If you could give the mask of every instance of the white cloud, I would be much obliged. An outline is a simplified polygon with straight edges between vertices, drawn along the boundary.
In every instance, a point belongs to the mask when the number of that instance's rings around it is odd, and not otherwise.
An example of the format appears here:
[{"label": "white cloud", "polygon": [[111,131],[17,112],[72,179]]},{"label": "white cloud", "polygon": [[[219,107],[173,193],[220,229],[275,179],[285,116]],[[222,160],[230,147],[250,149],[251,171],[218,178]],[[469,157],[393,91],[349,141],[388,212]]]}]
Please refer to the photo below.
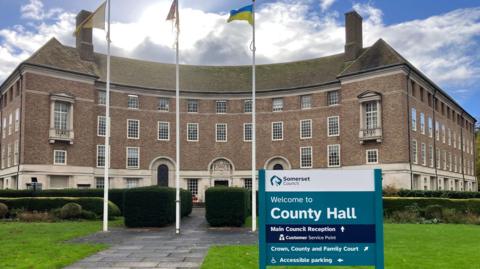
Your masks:
[{"label": "white cloud", "polygon": [[[353,8],[364,17],[364,40],[366,46],[370,46],[379,38],[383,38],[409,60],[439,84],[446,86],[466,89],[480,80],[480,45],[478,41],[480,34],[480,8],[461,9],[420,20],[414,20],[391,25],[385,25],[382,11],[371,4],[354,4]],[[343,16],[332,10],[321,11],[318,7],[318,1],[310,0],[282,0],[259,6],[257,17],[257,54],[259,63],[281,62],[319,57],[343,51],[344,39]],[[222,64],[233,65],[250,63],[251,28],[247,23],[241,22],[226,23],[227,12],[219,13],[199,10],[196,6],[187,6],[181,9],[181,54],[183,63],[194,64]],[[53,36],[57,37],[63,44],[74,45],[74,40],[71,33],[74,28],[75,13],[45,11],[40,0],[32,0],[22,10],[23,17],[32,19],[33,27],[14,26],[0,30],[0,60],[0,80],[4,79],[18,63],[26,58]],[[113,53],[122,56],[165,62],[174,62],[172,25],[164,20],[172,0],[162,0],[145,8],[135,21],[112,22]],[[96,51],[105,51],[105,32],[95,30],[94,37]],[[322,8],[328,9],[334,0],[324,0],[320,2]]]},{"label": "white cloud", "polygon": [[336,0],[320,0],[320,6],[322,11],[326,11],[327,10],[333,5]]}]

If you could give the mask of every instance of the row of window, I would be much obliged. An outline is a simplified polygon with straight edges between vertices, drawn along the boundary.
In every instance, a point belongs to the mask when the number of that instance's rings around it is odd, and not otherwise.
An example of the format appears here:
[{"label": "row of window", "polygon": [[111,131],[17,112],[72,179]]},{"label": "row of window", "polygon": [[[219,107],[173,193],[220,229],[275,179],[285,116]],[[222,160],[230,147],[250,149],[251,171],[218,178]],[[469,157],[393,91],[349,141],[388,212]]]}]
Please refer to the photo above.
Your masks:
[{"label": "row of window", "polygon": [[15,124],[13,124],[13,115],[12,113],[8,115],[8,118],[6,117],[3,118],[2,127],[2,135],[3,139],[5,139],[8,133],[8,135],[11,135],[13,133],[13,129],[16,132],[20,131],[19,130],[20,116],[20,110],[18,107],[15,111]]},{"label": "row of window", "polygon": [[[436,169],[442,169],[446,171],[457,172],[462,172],[462,163],[462,159],[456,155],[452,155],[452,153],[445,150],[436,149],[436,161],[435,163],[434,156],[434,148],[432,144],[428,144],[428,156],[429,160],[427,165],[427,145],[424,143],[418,144],[417,140],[413,139],[412,142],[412,152],[411,150],[412,158],[412,163],[416,164],[420,164],[424,166],[428,165],[433,168],[436,164]],[[474,175],[475,171],[474,163],[473,161],[463,160],[464,164],[464,170],[467,175]]]},{"label": "row of window", "polygon": [[16,80],[18,81],[13,85],[6,91],[4,95],[1,96],[1,101],[0,103],[2,108],[4,108],[6,107],[8,103],[13,101],[14,95],[17,97],[20,95],[20,80]]},{"label": "row of window", "polygon": [[[448,142],[448,146],[452,146],[455,148],[462,149],[462,142],[461,135],[456,133],[449,128],[445,128],[445,124],[440,124],[437,120],[434,127],[432,117],[428,117],[427,123],[424,113],[420,113],[419,119],[420,121],[419,126],[421,134],[426,135],[426,128],[428,128],[428,135],[431,139],[433,137],[433,133],[435,130],[435,139],[439,142],[441,138],[442,143],[446,144]],[[474,145],[473,140],[468,141],[468,139],[464,138],[463,149],[467,153],[473,155],[474,153]],[[411,108],[411,125],[412,131],[418,131],[417,126],[417,112],[415,108]]]},{"label": "row of window", "polygon": [[[338,105],[340,102],[340,94],[338,90],[327,92],[327,101],[326,105],[329,106]],[[223,114],[228,112],[228,100],[217,100],[215,106],[216,113]],[[304,95],[300,97],[300,109],[308,109],[312,108],[312,95]],[[284,110],[284,102],[283,98],[272,98],[272,112],[279,112]],[[199,101],[196,99],[187,99],[187,112],[191,113],[195,113],[199,112]],[[127,107],[131,109],[139,109],[140,106],[139,101],[139,97],[136,95],[128,95]],[[163,97],[159,98],[158,110],[161,111],[168,112],[170,109],[170,98]],[[244,113],[252,113],[252,100],[244,100],[244,107],[243,109]],[[106,105],[106,95],[105,91],[98,91],[98,103],[102,105]]]},{"label": "row of window", "polygon": [[[339,116],[327,117],[327,134],[329,137],[340,136],[340,127]],[[127,139],[140,139],[140,120],[128,119],[127,122]],[[305,120],[300,120],[300,139],[312,139],[312,119],[307,119]],[[227,142],[228,138],[228,125],[225,123],[215,123],[216,142]],[[158,140],[166,141],[170,140],[170,122],[164,122],[158,121]],[[272,126],[271,130],[272,134],[272,141],[279,141],[284,139],[284,126],[283,122],[272,122]],[[199,123],[187,123],[187,141],[195,142],[199,140]],[[99,116],[97,126],[97,136],[106,136],[106,116]],[[252,140],[252,123],[244,123],[244,141],[248,142]]]},{"label": "row of window", "polygon": [[19,141],[17,140],[13,143],[15,144],[9,144],[5,146],[7,147],[2,147],[1,152],[1,167],[2,169],[10,167],[13,165],[18,165],[19,149]]}]

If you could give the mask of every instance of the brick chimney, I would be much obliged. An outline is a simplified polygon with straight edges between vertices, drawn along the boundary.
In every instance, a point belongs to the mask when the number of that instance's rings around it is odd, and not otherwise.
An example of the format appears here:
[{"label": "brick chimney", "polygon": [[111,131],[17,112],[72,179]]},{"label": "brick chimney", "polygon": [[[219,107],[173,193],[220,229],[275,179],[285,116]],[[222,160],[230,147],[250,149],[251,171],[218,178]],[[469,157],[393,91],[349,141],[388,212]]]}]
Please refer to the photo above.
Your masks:
[{"label": "brick chimney", "polygon": [[363,47],[363,40],[362,27],[363,19],[356,11],[352,11],[345,14],[345,31],[346,35],[345,54],[345,61],[352,61],[356,59],[360,54]]},{"label": "brick chimney", "polygon": [[[82,60],[89,61],[94,61],[94,50],[92,40],[92,28],[87,29],[83,28],[79,30],[76,36],[76,47]],[[78,27],[86,18],[92,14],[90,11],[81,10],[76,17],[76,26]]]}]

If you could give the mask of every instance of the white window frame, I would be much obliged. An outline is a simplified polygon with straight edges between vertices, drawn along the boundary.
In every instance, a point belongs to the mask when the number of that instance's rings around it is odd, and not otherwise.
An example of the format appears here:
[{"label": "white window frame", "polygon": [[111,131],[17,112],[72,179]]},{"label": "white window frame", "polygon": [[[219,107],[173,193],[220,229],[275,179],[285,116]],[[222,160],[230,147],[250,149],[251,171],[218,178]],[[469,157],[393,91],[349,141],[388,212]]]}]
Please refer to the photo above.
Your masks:
[{"label": "white window frame", "polygon": [[[98,106],[99,105],[105,106],[106,104],[106,91],[102,90],[98,90],[97,95]],[[103,94],[103,97],[101,97],[101,94]]]},{"label": "white window frame", "polygon": [[[127,119],[127,139],[131,139],[138,140],[140,139],[140,120],[134,119]],[[137,128],[138,126],[137,133],[137,137],[131,137],[129,133],[129,123],[131,122],[136,122],[138,123]]]},{"label": "white window frame", "polygon": [[[284,126],[283,121],[279,121],[277,122],[272,122],[271,129],[271,135],[272,141],[282,141],[284,138]],[[276,124],[280,124],[281,126],[281,138],[275,138],[274,135],[274,125]]]},{"label": "white window frame", "polygon": [[[340,167],[341,167],[341,148],[340,144],[331,144],[327,145],[327,167],[331,168]],[[338,165],[334,165],[330,164],[330,155],[332,148],[337,147],[338,147]]]},{"label": "white window frame", "polygon": [[446,141],[446,129],[444,124],[442,124],[442,141],[445,145]]},{"label": "white window frame", "polygon": [[[305,169],[314,167],[313,166],[313,147],[309,146],[307,147],[300,147],[300,168]],[[310,153],[310,165],[306,166],[307,165],[304,165],[302,157],[303,156],[303,152],[301,152],[305,149],[309,149]]]},{"label": "white window frame", "polygon": [[199,184],[198,185],[199,179],[197,178],[188,178],[187,181],[187,190],[191,192],[193,196],[198,196]]},{"label": "white window frame", "polygon": [[432,138],[433,136],[433,122],[431,117],[428,117],[428,121],[429,137]]},{"label": "white window frame", "polygon": [[[54,150],[53,163],[55,165],[63,165],[63,166],[67,165],[67,151],[65,150]],[[57,163],[56,159],[57,153],[61,153],[62,151],[64,154],[64,163]]]},{"label": "white window frame", "polygon": [[[215,141],[220,143],[224,143],[228,142],[228,124],[226,123],[219,123],[215,124]],[[219,126],[225,126],[225,140],[219,140]]]},{"label": "white window frame", "polygon": [[[198,113],[199,111],[199,103],[198,99],[188,99],[187,102],[187,113]],[[193,109],[194,108],[196,109]]]},{"label": "white window frame", "polygon": [[421,134],[425,134],[425,115],[422,111],[420,114],[420,128]]},{"label": "white window frame", "polygon": [[429,155],[430,167],[434,168],[433,167],[435,166],[434,161],[434,149],[432,144],[429,144]]},{"label": "white window frame", "polygon": [[[244,113],[252,113],[253,109],[253,101],[250,99],[246,99],[248,100],[244,100],[244,107],[243,109]],[[249,106],[250,110],[249,112],[247,108],[247,107]],[[246,105],[249,103],[250,103],[250,105]]]},{"label": "white window frame", "polygon": [[[366,164],[378,164],[379,162],[379,156],[378,149],[367,149],[366,152]],[[375,162],[371,162],[369,159],[369,153],[371,152],[375,152],[376,160]]]},{"label": "white window frame", "polygon": [[[140,165],[140,147],[126,147],[126,168],[129,169],[139,169]],[[137,160],[137,166],[129,166],[128,161],[129,157],[128,152],[129,149],[137,149],[137,155],[138,153]]]},{"label": "white window frame", "polygon": [[427,165],[426,156],[426,145],[425,143],[421,143],[421,155],[422,165],[426,166]]},{"label": "white window frame", "polygon": [[[13,121],[13,117],[11,113],[9,115],[8,133],[8,135],[11,135],[12,133]],[[67,123],[66,123],[68,127],[68,111],[67,113]]]},{"label": "white window frame", "polygon": [[[127,106],[128,109],[139,109],[140,105],[139,107],[139,99],[138,95],[128,95]],[[133,104],[136,106],[131,106],[131,104]],[[130,102],[133,100],[135,100],[134,102]]]},{"label": "white window frame", "polygon": [[[190,142],[198,142],[199,140],[199,123],[187,123],[187,141]],[[196,140],[191,140],[189,136],[190,130],[190,126],[197,126],[195,127],[196,129]]]},{"label": "white window frame", "polygon": [[[104,168],[105,166],[106,160],[106,156],[105,145],[103,144],[98,144],[96,147],[96,167],[100,168]],[[103,159],[104,165],[99,165],[99,156],[100,156],[99,154],[100,150],[99,150],[102,146],[103,148]]]},{"label": "white window frame", "polygon": [[417,164],[418,164],[418,144],[417,140],[413,139],[411,142],[412,152],[411,151],[412,159],[412,163]]},{"label": "white window frame", "polygon": [[[227,100],[217,100],[215,104],[215,110],[216,114],[224,114],[228,113],[228,104]],[[219,106],[220,104],[224,104],[224,110],[223,112],[223,107]]]},{"label": "white window frame", "polygon": [[[252,142],[253,136],[253,124],[251,123],[244,123],[243,126],[243,138],[244,142]],[[251,129],[250,138],[249,141],[246,136],[246,126],[247,126],[250,125],[250,131]]]},{"label": "white window frame", "polygon": [[[162,141],[170,141],[170,122],[158,121],[157,124],[157,140]],[[167,136],[169,136],[165,139],[166,138],[160,138],[160,125],[162,124],[167,124]]]},{"label": "white window frame", "polygon": [[[169,112],[170,104],[170,98],[166,97],[159,97],[158,102],[158,111],[163,112]],[[165,102],[165,107],[162,107],[162,102]]]},{"label": "white window frame", "polygon": [[417,116],[416,110],[417,109],[413,108],[411,110],[411,117],[412,131],[417,131],[417,119],[416,115]]},{"label": "white window frame", "polygon": [[[141,178],[132,177],[128,177],[126,178],[125,179],[125,186],[127,189],[136,188],[140,186],[140,184]],[[135,182],[135,184],[130,184],[133,182]]]},{"label": "white window frame", "polygon": [[[312,95],[303,95],[301,96],[300,97],[300,106],[301,110],[311,109],[312,107]],[[305,102],[305,100],[308,100],[308,102]]]},{"label": "white window frame", "polygon": [[[338,90],[334,90],[332,91],[328,91],[327,94],[327,106],[336,106],[340,104],[340,91]],[[336,94],[336,98],[334,99],[330,98],[332,93],[333,95],[334,93]],[[333,100],[335,100],[335,102],[330,102]]]},{"label": "white window frame", "polygon": [[[312,119],[303,119],[305,120],[300,120],[300,139],[312,139],[313,135],[313,124]],[[308,123],[309,129],[309,136],[304,136],[303,129],[303,123]]]},{"label": "white window frame", "polygon": [[19,147],[19,140],[17,140],[14,142],[14,146],[13,163],[14,165],[18,165]]},{"label": "white window frame", "polygon": [[[106,116],[98,116],[97,119],[97,136],[101,137],[105,137],[106,135],[106,126],[107,128]],[[102,135],[100,132],[101,128],[100,127],[100,123],[102,118],[105,119],[105,134]]]},{"label": "white window frame", "polygon": [[15,132],[18,132],[19,130],[20,114],[20,110],[18,107],[15,111]]},{"label": "white window frame", "polygon": [[[336,137],[340,136],[340,117],[338,116],[329,116],[331,117],[327,117],[327,136],[330,137]],[[330,120],[335,118],[337,119],[338,131],[336,134],[331,134],[330,129],[331,131],[331,125]]]},{"label": "white window frame", "polygon": [[282,112],[284,108],[284,101],[282,97],[275,97],[277,98],[272,98],[272,112]]}]

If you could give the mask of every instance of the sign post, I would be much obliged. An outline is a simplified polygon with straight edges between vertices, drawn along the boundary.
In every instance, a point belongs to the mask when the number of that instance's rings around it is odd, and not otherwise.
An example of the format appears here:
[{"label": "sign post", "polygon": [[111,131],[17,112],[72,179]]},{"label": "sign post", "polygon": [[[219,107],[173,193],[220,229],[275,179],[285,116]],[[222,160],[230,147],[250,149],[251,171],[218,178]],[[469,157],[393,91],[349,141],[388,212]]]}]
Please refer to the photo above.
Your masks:
[{"label": "sign post", "polygon": [[260,269],[264,269],[268,266],[373,266],[377,269],[384,269],[383,222],[382,181],[381,169],[373,170],[259,170],[259,213],[260,229],[259,233]]}]

